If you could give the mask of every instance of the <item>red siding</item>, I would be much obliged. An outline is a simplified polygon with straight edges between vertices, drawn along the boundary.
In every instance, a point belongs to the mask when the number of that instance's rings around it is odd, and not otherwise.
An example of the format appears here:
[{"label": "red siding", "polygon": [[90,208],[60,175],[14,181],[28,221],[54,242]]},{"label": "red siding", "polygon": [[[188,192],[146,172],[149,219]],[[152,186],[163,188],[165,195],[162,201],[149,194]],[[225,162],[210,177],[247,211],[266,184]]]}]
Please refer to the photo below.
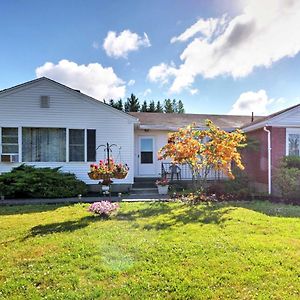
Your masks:
[{"label": "red siding", "polygon": [[272,157],[272,169],[277,168],[279,165],[281,158],[286,155],[286,128],[280,128],[272,127],[271,130],[271,143],[272,151],[271,149]]},{"label": "red siding", "polygon": [[[266,184],[268,183],[268,134],[263,129],[260,129],[247,133],[247,137],[257,140],[259,144],[257,152],[251,149],[246,149],[243,153],[243,159],[245,166],[245,170],[248,175],[253,181]],[[272,175],[279,164],[281,159],[286,153],[286,128],[267,127],[271,132],[271,141],[272,171]]]},{"label": "red siding", "polygon": [[243,159],[245,167],[245,171],[250,178],[255,182],[264,183],[268,183],[268,165],[267,138],[267,134],[263,129],[260,129],[247,133],[247,137],[251,140],[258,141],[258,149],[254,150],[247,147],[243,152]]}]

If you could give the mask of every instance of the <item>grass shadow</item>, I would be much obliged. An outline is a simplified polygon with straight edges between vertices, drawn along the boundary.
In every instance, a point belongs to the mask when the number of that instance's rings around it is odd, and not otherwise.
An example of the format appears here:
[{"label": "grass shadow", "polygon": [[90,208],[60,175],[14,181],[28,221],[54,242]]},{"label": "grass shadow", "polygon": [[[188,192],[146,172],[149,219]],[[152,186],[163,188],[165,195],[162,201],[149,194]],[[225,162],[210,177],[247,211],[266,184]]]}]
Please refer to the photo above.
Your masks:
[{"label": "grass shadow", "polygon": [[62,207],[67,206],[67,204],[41,204],[43,205],[37,204],[32,204],[28,205],[22,205],[14,206],[16,205],[8,206],[0,206],[0,216],[10,215],[25,214],[37,213],[51,211],[55,210]]},{"label": "grass shadow", "polygon": [[233,202],[229,202],[228,205],[238,208],[238,207],[247,209],[255,211],[272,217],[293,218],[300,218],[300,207],[299,205],[295,205],[280,203],[272,203],[274,202],[259,200],[261,201],[245,201]]}]

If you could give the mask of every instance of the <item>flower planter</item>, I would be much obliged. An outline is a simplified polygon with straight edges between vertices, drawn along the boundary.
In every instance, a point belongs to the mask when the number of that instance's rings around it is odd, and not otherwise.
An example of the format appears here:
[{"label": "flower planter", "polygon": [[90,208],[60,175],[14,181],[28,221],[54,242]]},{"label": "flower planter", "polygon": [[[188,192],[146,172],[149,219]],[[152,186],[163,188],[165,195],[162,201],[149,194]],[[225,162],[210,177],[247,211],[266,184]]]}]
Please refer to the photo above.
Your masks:
[{"label": "flower planter", "polygon": [[168,193],[168,191],[169,185],[163,185],[165,186],[160,185],[156,186],[158,187],[158,193],[161,195],[167,195]]},{"label": "flower planter", "polygon": [[103,180],[107,181],[111,179],[110,178],[113,176],[109,174],[103,174],[95,172],[89,172],[88,174],[90,178],[90,179],[95,180]]},{"label": "flower planter", "polygon": [[128,173],[127,171],[126,173],[124,172],[125,173],[117,172],[114,174],[114,178],[118,179],[122,179],[126,178],[126,177]]}]

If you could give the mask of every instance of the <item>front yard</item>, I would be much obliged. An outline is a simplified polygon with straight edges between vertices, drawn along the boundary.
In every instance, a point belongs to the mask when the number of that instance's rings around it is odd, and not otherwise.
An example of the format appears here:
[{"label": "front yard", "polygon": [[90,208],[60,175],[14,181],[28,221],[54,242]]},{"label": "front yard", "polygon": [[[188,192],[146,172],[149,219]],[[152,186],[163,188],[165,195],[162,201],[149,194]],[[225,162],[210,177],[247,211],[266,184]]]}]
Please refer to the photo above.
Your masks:
[{"label": "front yard", "polygon": [[88,205],[80,204],[68,206],[45,205],[35,206],[0,207],[0,299],[178,299],[299,299],[300,287],[300,207],[272,204],[267,202],[233,203],[227,204],[201,205],[192,207],[177,203],[122,203],[118,214],[107,220],[92,216],[86,210]]}]

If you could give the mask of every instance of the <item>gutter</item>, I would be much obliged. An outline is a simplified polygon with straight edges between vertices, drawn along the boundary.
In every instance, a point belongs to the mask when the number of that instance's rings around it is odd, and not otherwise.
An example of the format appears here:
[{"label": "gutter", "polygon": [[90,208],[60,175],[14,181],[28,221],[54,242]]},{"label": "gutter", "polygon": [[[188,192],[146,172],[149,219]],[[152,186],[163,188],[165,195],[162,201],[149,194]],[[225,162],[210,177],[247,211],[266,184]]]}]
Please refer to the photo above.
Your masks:
[{"label": "gutter", "polygon": [[271,138],[271,131],[266,128],[266,125],[263,129],[268,135],[268,194],[271,195],[272,189],[272,183],[271,179],[272,175],[271,170]]}]

